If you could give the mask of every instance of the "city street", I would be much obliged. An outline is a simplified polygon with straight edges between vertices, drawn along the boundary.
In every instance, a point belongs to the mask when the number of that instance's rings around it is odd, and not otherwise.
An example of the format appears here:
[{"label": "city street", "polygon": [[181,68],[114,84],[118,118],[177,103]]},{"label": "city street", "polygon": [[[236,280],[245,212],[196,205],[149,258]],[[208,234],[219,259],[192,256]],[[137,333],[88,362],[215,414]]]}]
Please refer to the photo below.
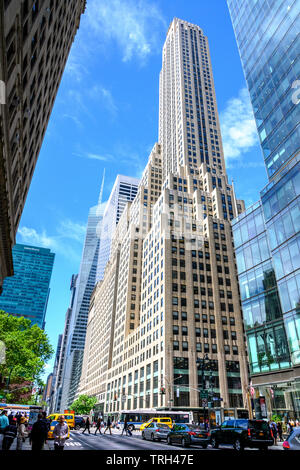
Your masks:
[{"label": "city street", "polygon": [[[65,450],[137,450],[153,450],[162,451],[166,450],[170,451],[175,450],[184,450],[181,446],[172,445],[172,446],[167,445],[166,442],[154,442],[142,439],[139,431],[134,432],[132,436],[121,435],[122,430],[112,430],[112,435],[107,434],[105,435],[94,435],[95,429],[92,428],[91,434],[82,434],[82,431],[71,431],[70,436],[65,445]],[[54,448],[53,440],[48,440],[48,444],[46,445],[44,450],[53,450]],[[280,441],[277,446],[270,447],[269,450],[283,450],[282,443]],[[27,438],[23,446],[23,450],[30,450],[30,446]],[[232,446],[220,445],[220,450],[232,450]],[[190,450],[203,450],[201,446],[190,446]],[[10,450],[16,450],[16,440],[15,440]],[[206,450],[210,451],[214,451],[210,445]],[[251,450],[255,451],[258,449],[253,449]]]}]

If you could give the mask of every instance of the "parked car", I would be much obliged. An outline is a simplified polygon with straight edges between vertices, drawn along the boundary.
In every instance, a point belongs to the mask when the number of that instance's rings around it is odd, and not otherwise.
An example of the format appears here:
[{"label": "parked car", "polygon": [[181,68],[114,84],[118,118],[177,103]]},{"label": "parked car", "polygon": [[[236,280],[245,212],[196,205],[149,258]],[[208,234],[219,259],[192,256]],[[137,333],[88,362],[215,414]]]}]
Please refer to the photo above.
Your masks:
[{"label": "parked car", "polygon": [[85,421],[83,417],[79,416],[75,416],[75,429],[78,430],[79,430],[85,426]]},{"label": "parked car", "polygon": [[283,442],[283,446],[284,450],[300,450],[300,427],[297,427],[293,429],[293,430],[289,435],[285,441]]},{"label": "parked car", "polygon": [[142,432],[142,439],[150,439],[153,441],[157,440],[158,441],[162,440],[162,439],[166,440],[169,432],[170,432],[170,427],[166,424],[154,422],[150,422],[146,427],[145,426]]},{"label": "parked car", "polygon": [[231,444],[238,451],[242,451],[245,447],[254,448],[258,448],[262,450],[267,450],[268,446],[272,446],[274,442],[268,423],[262,420],[238,419],[225,420],[219,427],[211,430],[210,442],[213,448],[218,448],[220,444]]},{"label": "parked car", "polygon": [[209,431],[202,428],[198,425],[186,423],[184,424],[174,424],[173,428],[168,434],[167,438],[167,442],[170,446],[174,443],[180,443],[184,447],[188,447],[191,445],[199,444],[205,449],[210,441],[210,435]]},{"label": "parked car", "polygon": [[153,422],[167,424],[169,427],[171,429],[173,425],[172,420],[170,417],[157,417],[149,419],[147,422],[146,422],[141,425],[140,428],[141,431],[146,428],[149,424]]}]

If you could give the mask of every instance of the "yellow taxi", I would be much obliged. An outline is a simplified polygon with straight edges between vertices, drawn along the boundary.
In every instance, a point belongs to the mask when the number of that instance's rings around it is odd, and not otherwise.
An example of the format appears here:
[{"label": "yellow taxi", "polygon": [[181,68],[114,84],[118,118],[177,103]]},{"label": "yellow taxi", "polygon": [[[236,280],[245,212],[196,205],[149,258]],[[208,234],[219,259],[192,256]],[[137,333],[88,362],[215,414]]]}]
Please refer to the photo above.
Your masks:
[{"label": "yellow taxi", "polygon": [[[50,425],[50,430],[48,432],[48,439],[54,439],[53,434],[53,430],[54,432],[55,427],[58,423],[58,421],[54,420],[53,420]],[[68,434],[67,439],[69,439],[70,435],[70,428],[68,425]]]},{"label": "yellow taxi", "polygon": [[50,415],[47,418],[50,422],[54,421],[58,421],[59,416],[63,415],[65,417],[65,421],[68,425],[70,430],[75,428],[75,414],[73,413],[55,413]]},{"label": "yellow taxi", "polygon": [[147,426],[153,422],[164,424],[168,425],[171,429],[173,426],[172,419],[168,417],[156,417],[149,419],[149,420],[141,425],[140,428],[141,431],[145,429]]}]

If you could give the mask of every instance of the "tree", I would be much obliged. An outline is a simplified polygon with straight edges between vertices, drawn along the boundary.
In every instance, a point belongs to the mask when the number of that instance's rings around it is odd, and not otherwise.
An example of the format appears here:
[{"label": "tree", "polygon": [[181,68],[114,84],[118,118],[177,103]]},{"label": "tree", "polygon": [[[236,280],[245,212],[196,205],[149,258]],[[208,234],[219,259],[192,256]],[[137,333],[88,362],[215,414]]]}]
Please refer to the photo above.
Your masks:
[{"label": "tree", "polygon": [[0,340],[5,344],[5,358],[0,364],[0,383],[6,390],[8,383],[10,392],[7,396],[7,400],[18,399],[24,402],[30,399],[31,390],[34,383],[41,387],[42,383],[41,376],[43,372],[45,363],[49,360],[54,352],[47,335],[43,330],[36,325],[32,325],[31,322],[23,317],[15,317],[0,310]]},{"label": "tree", "polygon": [[70,407],[70,410],[72,410],[77,414],[81,415],[82,414],[89,414],[95,405],[97,401],[97,398],[92,396],[84,395],[80,395],[77,400],[76,399]]}]

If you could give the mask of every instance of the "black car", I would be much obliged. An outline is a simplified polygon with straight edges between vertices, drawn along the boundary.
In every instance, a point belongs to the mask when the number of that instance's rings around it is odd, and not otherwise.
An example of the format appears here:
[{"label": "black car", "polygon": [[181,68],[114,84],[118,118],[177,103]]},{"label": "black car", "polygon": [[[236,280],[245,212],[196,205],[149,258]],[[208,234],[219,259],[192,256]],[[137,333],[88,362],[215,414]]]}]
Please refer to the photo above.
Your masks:
[{"label": "black car", "polygon": [[167,442],[170,446],[174,443],[180,443],[184,447],[188,447],[192,445],[198,444],[202,446],[202,448],[206,448],[210,440],[210,435],[208,431],[202,428],[198,425],[185,423],[187,424],[175,424],[168,434],[167,437]]},{"label": "black car", "polygon": [[223,422],[221,426],[211,430],[210,442],[213,448],[218,448],[220,444],[232,444],[235,450],[242,451],[245,447],[254,448],[258,448],[262,450],[267,450],[268,446],[272,446],[274,442],[270,429],[267,422],[262,420],[238,419],[231,419]]},{"label": "black car", "polygon": [[79,429],[85,426],[85,421],[83,417],[79,416],[75,416],[75,429],[77,430],[81,430]]}]

